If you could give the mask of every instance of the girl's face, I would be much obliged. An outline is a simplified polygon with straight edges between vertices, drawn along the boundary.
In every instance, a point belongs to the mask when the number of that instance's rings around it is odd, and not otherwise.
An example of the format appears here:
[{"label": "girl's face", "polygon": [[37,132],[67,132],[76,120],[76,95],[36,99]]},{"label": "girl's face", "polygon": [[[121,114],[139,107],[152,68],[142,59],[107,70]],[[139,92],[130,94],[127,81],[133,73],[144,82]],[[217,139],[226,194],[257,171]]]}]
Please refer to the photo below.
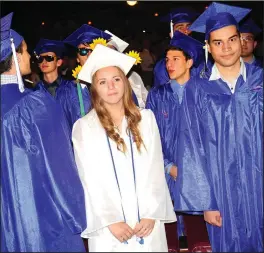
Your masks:
[{"label": "girl's face", "polygon": [[108,67],[107,67],[99,69],[95,74],[95,82],[94,84],[97,92],[99,96],[103,101],[104,103],[109,104],[116,104],[121,102],[119,101],[122,101],[124,95],[125,89],[125,85],[124,81],[121,77],[121,75],[119,71],[116,67],[112,66]]}]

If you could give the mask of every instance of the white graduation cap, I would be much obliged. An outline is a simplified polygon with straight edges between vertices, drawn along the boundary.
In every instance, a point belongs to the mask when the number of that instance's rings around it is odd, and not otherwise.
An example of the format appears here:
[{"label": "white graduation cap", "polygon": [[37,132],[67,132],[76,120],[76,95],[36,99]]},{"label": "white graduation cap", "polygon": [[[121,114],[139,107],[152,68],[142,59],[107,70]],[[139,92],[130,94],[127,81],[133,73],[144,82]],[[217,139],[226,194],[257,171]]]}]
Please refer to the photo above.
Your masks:
[{"label": "white graduation cap", "polygon": [[129,45],[129,44],[113,34],[107,30],[104,31],[104,32],[109,34],[112,35],[111,39],[108,43],[108,45],[113,45],[118,51],[122,53]]},{"label": "white graduation cap", "polygon": [[136,61],[137,60],[133,57],[132,57],[110,48],[102,45],[101,44],[97,44],[95,48],[90,55],[83,66],[79,74],[78,75],[78,79],[90,83],[92,83],[92,77],[95,72],[100,69],[105,67],[116,66],[123,70],[126,76],[127,74],[130,70]]}]

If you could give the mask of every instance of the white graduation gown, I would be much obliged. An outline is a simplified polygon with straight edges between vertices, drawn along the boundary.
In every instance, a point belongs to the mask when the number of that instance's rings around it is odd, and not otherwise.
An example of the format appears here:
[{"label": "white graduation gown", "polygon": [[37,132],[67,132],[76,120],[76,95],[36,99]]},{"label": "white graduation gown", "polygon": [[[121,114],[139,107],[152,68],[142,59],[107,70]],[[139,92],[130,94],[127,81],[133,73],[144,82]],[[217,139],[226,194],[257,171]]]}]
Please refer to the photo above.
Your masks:
[{"label": "white graduation gown", "polygon": [[[146,150],[142,146],[142,153],[137,152],[136,143],[132,143],[134,156],[137,194],[135,189],[129,137],[126,133],[126,129],[127,123],[124,117],[122,124],[122,131],[121,135],[125,142],[128,150],[126,154],[118,151],[115,143],[110,139],[110,145],[112,150],[121,193],[121,198],[119,192],[107,139],[105,132],[94,109],[74,124],[72,137],[76,162],[85,193],[87,228],[81,235],[84,238],[89,238],[89,251],[92,252],[156,252],[168,252],[164,223],[169,222],[175,222],[176,218],[166,182],[164,172],[163,158],[160,137],[156,121],[152,111],[145,109],[141,110],[142,119],[139,126]],[[127,224],[134,228],[138,220],[137,200],[138,198],[140,218],[148,218],[156,220],[154,229],[150,235],[144,239],[144,244],[142,245],[137,242],[135,236],[128,240],[128,244],[121,243],[114,237],[108,228],[110,224],[116,223],[124,220],[122,209],[122,204]]]},{"label": "white graduation gown", "polygon": [[138,100],[139,106],[141,108],[145,108],[145,106],[147,98],[148,92],[144,85],[144,84],[141,77],[136,72],[132,71],[128,78],[128,79],[130,83],[131,87],[133,90]]}]

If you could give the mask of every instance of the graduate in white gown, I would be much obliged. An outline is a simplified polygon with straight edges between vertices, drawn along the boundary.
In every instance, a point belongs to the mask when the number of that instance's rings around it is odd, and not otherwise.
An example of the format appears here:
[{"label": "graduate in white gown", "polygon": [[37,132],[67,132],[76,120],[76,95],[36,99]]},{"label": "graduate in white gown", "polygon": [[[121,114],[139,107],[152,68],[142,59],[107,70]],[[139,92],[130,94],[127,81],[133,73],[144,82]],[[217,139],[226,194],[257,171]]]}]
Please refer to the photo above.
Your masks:
[{"label": "graduate in white gown", "polygon": [[91,93],[93,108],[87,115],[77,121],[74,126],[72,136],[76,162],[85,193],[87,228],[80,235],[84,238],[89,238],[89,252],[168,252],[164,223],[175,222],[176,219],[165,178],[161,143],[158,128],[152,111],[145,109],[139,109],[132,100],[132,91],[126,76],[136,60],[129,56],[102,45],[97,45],[79,74],[79,79],[91,83]]}]

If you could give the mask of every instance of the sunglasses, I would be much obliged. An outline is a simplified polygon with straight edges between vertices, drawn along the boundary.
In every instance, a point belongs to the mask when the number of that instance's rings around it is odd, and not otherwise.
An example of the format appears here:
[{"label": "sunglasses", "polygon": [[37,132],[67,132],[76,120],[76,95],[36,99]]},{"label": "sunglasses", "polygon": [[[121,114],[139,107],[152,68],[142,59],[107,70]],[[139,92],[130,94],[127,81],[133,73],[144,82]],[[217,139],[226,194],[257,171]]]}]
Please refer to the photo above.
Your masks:
[{"label": "sunglasses", "polygon": [[44,56],[39,56],[35,58],[37,58],[37,62],[40,63],[42,63],[44,60],[45,58],[46,62],[50,62],[54,61],[55,58],[58,58],[56,56],[48,55]]},{"label": "sunglasses", "polygon": [[86,48],[78,48],[77,53],[78,51],[78,54],[82,55],[80,56],[85,56],[89,53],[92,52],[92,49]]}]

